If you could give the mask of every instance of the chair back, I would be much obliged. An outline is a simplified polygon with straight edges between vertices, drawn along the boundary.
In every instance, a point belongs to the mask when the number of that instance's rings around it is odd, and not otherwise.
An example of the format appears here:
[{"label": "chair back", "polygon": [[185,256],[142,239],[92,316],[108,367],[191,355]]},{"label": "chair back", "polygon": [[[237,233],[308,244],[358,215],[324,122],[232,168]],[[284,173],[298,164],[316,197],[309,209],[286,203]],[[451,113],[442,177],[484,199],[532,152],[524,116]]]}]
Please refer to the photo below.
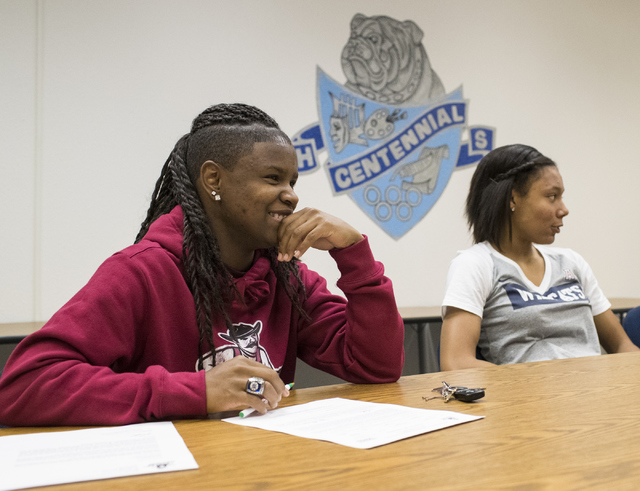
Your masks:
[{"label": "chair back", "polygon": [[635,345],[640,347],[640,307],[636,307],[628,311],[623,320],[623,327],[625,331],[631,340]]}]

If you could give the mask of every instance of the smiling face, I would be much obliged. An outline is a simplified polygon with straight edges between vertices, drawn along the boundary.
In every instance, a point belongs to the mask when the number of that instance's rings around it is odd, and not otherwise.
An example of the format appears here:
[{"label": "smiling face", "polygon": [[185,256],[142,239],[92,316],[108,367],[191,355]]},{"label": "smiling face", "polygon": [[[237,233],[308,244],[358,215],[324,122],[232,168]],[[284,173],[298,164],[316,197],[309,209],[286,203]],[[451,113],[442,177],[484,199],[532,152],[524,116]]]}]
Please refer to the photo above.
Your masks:
[{"label": "smiling face", "polygon": [[[202,197],[215,234],[218,240],[223,261],[229,266],[239,269],[244,269],[250,265],[256,249],[275,247],[278,243],[278,229],[283,218],[291,214],[297,205],[299,199],[293,189],[298,177],[297,158],[294,147],[283,139],[274,139],[273,141],[254,143],[253,152],[238,159],[237,163],[229,170],[212,162],[205,163],[216,167],[215,176],[211,174],[209,184],[222,198],[218,201],[214,201],[209,194]],[[204,173],[206,181],[209,174]]]},{"label": "smiling face", "polygon": [[542,168],[531,184],[527,193],[522,195],[514,190],[511,205],[514,210],[511,215],[512,225],[512,242],[529,242],[539,244],[550,244],[554,242],[556,234],[560,232],[560,228],[563,224],[563,219],[569,212],[563,201],[564,188],[562,178],[556,166],[547,166]]}]

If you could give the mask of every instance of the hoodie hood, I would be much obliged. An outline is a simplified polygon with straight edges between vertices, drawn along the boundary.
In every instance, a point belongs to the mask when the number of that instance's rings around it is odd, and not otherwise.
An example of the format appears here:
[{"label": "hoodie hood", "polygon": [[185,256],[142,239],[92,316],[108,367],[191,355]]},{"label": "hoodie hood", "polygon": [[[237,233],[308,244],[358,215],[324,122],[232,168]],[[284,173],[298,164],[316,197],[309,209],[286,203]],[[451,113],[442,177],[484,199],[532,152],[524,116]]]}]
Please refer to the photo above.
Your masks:
[{"label": "hoodie hood", "polygon": [[182,255],[183,233],[184,229],[183,220],[183,212],[180,206],[176,206],[170,213],[161,216],[153,222],[141,242],[142,245],[147,241],[156,243],[168,251],[179,260],[182,260]]}]

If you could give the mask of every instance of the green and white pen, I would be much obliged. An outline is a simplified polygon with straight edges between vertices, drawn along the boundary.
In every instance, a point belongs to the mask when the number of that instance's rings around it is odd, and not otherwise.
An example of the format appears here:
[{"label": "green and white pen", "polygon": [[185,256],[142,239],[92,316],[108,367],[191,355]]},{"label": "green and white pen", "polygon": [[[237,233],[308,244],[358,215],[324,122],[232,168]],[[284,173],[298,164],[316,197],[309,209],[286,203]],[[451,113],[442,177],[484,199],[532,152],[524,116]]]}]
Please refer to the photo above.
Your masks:
[{"label": "green and white pen", "polygon": [[[256,411],[256,409],[252,408],[247,408],[239,413],[239,417],[244,418]],[[293,387],[294,383],[290,383],[285,385],[286,388],[290,390]]]}]

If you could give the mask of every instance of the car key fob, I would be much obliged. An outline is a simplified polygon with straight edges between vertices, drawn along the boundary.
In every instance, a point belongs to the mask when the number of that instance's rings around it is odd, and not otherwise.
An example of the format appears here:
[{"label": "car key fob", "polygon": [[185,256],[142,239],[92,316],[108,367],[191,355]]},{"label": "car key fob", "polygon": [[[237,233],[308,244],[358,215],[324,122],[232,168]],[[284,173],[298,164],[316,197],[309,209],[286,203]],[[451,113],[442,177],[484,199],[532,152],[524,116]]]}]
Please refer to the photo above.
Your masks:
[{"label": "car key fob", "polygon": [[475,400],[479,399],[485,396],[485,389],[477,388],[457,387],[454,393],[453,392],[453,397],[458,400],[464,402],[471,402]]}]

